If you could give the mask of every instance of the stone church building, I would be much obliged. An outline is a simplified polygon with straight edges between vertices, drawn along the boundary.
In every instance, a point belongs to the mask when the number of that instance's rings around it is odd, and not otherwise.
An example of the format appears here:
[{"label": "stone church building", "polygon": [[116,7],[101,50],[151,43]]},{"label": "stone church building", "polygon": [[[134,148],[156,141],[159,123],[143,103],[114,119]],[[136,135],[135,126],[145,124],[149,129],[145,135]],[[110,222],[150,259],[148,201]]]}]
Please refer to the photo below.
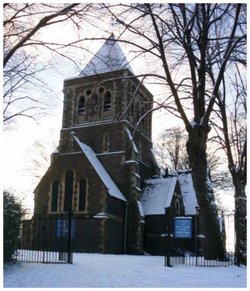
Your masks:
[{"label": "stone church building", "polygon": [[[51,164],[47,171],[34,191],[34,214],[29,227],[34,228],[33,220],[46,210],[46,217],[49,227],[47,234],[56,245],[56,235],[61,217],[71,209],[75,220],[73,243],[74,251],[83,252],[140,254],[147,248],[145,244],[150,231],[150,225],[147,227],[147,214],[155,217],[165,217],[164,209],[168,207],[177,210],[179,215],[185,214],[185,200],[182,194],[181,186],[176,176],[160,177],[160,171],[152,152],[152,142],[151,137],[153,96],[134,74],[126,58],[119,45],[111,35],[78,76],[64,81],[64,102],[62,124],[58,149],[51,156]],[[189,215],[195,215],[194,210],[197,203],[195,196]],[[150,184],[155,190],[159,186],[165,185],[160,192],[150,192]],[[159,233],[159,238],[164,230],[164,225]],[[157,200],[157,207],[151,208]],[[36,239],[34,235],[26,240]],[[149,253],[151,247],[148,245]],[[159,207],[164,210],[159,211]]]}]

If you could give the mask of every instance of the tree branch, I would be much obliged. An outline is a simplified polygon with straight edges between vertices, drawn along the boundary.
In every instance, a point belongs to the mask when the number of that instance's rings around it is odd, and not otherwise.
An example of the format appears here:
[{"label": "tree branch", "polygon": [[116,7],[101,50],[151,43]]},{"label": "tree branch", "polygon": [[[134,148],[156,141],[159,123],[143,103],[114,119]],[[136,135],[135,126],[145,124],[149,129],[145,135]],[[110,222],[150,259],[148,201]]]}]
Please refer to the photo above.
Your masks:
[{"label": "tree branch", "polygon": [[70,5],[69,5],[66,7],[55,13],[51,15],[46,16],[40,20],[36,26],[28,33],[23,37],[22,37],[20,41],[5,54],[3,63],[4,67],[17,50],[21,48],[36,32],[43,27],[44,27],[50,24],[49,21],[51,21],[53,19],[61,16],[68,13],[70,11],[76,6],[80,4],[75,3]]}]

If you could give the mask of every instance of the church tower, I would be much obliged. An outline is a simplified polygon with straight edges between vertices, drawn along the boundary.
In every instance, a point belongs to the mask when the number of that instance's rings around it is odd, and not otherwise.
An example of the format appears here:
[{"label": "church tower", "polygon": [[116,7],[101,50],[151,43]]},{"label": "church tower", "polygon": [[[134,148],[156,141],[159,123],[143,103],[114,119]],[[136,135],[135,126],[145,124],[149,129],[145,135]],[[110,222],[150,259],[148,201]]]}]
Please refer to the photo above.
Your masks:
[{"label": "church tower", "polygon": [[[47,208],[48,218],[56,221],[61,214],[67,212],[70,207],[73,211],[76,222],[76,232],[73,243],[75,251],[113,253],[143,253],[143,237],[144,215],[141,205],[141,190],[144,184],[144,180],[159,173],[152,152],[151,130],[152,120],[151,112],[153,104],[153,96],[134,74],[126,58],[117,41],[111,35],[78,76],[64,81],[64,101],[62,125],[58,150],[52,154],[50,167],[35,190],[35,206],[34,217]],[[52,228],[51,233],[56,232]]]}]

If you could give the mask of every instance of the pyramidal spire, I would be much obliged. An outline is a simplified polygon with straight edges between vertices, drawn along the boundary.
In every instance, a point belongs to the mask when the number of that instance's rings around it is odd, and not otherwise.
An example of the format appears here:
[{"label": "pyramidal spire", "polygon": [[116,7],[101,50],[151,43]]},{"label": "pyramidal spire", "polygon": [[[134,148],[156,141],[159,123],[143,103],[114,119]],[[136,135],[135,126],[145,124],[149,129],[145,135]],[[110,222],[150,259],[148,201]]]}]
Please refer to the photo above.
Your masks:
[{"label": "pyramidal spire", "polygon": [[118,43],[115,39],[113,32],[90,61],[81,72],[79,76],[88,76],[115,71],[123,69],[127,69],[133,72],[121,48]]}]

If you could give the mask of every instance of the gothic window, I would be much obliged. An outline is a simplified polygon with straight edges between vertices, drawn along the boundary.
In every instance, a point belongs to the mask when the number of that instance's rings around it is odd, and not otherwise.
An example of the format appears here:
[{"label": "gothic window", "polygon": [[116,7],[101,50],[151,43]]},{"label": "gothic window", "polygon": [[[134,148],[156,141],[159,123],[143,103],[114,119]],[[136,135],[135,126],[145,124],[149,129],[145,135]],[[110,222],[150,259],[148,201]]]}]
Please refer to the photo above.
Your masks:
[{"label": "gothic window", "polygon": [[72,171],[70,170],[68,170],[65,174],[65,181],[64,198],[64,211],[68,211],[71,206],[72,206],[73,190],[74,175]]},{"label": "gothic window", "polygon": [[111,99],[111,95],[110,91],[108,91],[105,93],[104,100],[104,111],[111,111],[112,104]]},{"label": "gothic window", "polygon": [[81,95],[78,103],[78,112],[80,115],[84,114],[86,109],[85,108],[86,103],[85,98],[83,95]]},{"label": "gothic window", "polygon": [[58,181],[53,181],[52,185],[51,198],[51,212],[56,212],[58,209],[58,195],[59,185]]},{"label": "gothic window", "polygon": [[80,211],[84,211],[86,208],[86,200],[87,186],[87,182],[85,178],[82,178],[79,182],[79,199],[78,210]]}]

